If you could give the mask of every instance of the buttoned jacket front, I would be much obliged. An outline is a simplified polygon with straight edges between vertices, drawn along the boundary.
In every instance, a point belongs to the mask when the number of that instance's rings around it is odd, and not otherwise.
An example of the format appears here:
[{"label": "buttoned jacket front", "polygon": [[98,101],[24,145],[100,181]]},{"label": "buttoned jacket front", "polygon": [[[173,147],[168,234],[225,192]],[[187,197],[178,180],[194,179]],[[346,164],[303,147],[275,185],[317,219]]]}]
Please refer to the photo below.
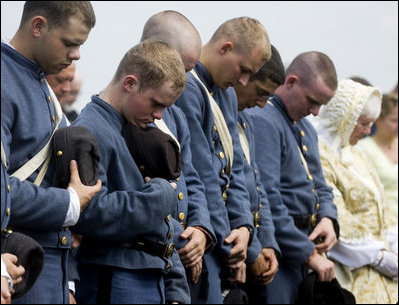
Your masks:
[{"label": "buttoned jacket front", "polygon": [[[246,162],[244,167],[246,186],[250,196],[251,210],[255,217],[260,217],[257,221],[257,226],[255,226],[255,233],[260,243],[261,248],[273,248],[279,256],[281,254],[280,249],[274,235],[275,230],[270,209],[270,206],[266,192],[260,178],[260,172],[257,165],[255,155],[255,141],[254,139],[252,122],[247,114],[241,111],[239,113],[238,122],[244,132],[249,144],[250,163]],[[248,249],[248,257],[256,255],[257,249],[253,243]]]},{"label": "buttoned jacket front", "polygon": [[[140,237],[161,242],[173,242],[173,228],[170,215],[176,210],[177,200],[176,192],[167,180],[159,178],[154,178],[146,184],[141,173],[129,151],[122,133],[122,128],[126,121],[113,107],[97,96],[93,96],[91,101],[71,126],[83,126],[92,131],[98,142],[100,150],[99,178],[102,182],[101,190],[92,199],[90,203],[82,213],[78,223],[72,229],[84,236],[78,254],[78,261],[84,263],[95,263],[129,269],[142,269],[146,268],[167,269],[171,268],[171,261],[134,249],[122,247],[117,244]],[[175,256],[179,254],[174,250]]]},{"label": "buttoned jacket front", "polygon": [[178,106],[173,105],[164,109],[163,114],[163,119],[169,129],[179,142],[182,163],[181,170],[181,175],[176,182],[177,186],[178,205],[176,206],[176,210],[172,213],[172,217],[176,220],[174,228],[175,234],[174,241],[177,249],[184,247],[187,242],[179,238],[180,235],[186,227],[201,227],[208,231],[214,240],[216,239],[210,219],[210,214],[207,207],[207,203],[205,195],[205,188],[192,164],[192,157],[190,145],[190,136],[185,115]]},{"label": "buttoned jacket front", "polygon": [[246,225],[253,226],[252,216],[250,212],[249,196],[246,190],[242,170],[242,151],[239,143],[236,123],[237,119],[237,102],[235,94],[232,88],[224,91],[214,85],[210,75],[199,61],[194,69],[213,97],[218,104],[223,114],[232,137],[234,148],[234,159],[231,177],[225,172],[226,160],[218,132],[214,120],[207,91],[194,76],[189,73],[186,88],[180,98],[176,101],[176,105],[181,108],[187,119],[191,137],[191,149],[193,157],[193,164],[205,186],[205,192],[208,204],[208,209],[211,214],[212,223],[217,239],[217,249],[223,255],[230,255],[231,245],[224,244],[224,239],[229,235],[231,230]]},{"label": "buttoned jacket front", "polygon": [[[332,189],[326,185],[320,162],[317,141],[317,135],[311,124],[305,119],[294,123],[288,116],[281,100],[275,94],[262,110],[258,107],[243,111],[251,117],[254,129],[256,161],[260,171],[261,180],[266,190],[269,199],[271,211],[276,231],[275,235],[281,250],[283,259],[291,264],[299,265],[305,262],[315,249],[315,244],[308,237],[312,228],[299,228],[295,226],[293,216],[317,214],[317,221],[324,217],[328,217],[337,222],[337,212],[333,200]],[[309,167],[310,176],[301,161],[298,145]]]},{"label": "buttoned jacket front", "polygon": [[[39,65],[20,54],[10,46],[2,42],[1,47],[1,123],[4,133],[3,142],[8,163],[7,171],[10,176],[42,149],[49,140],[55,127],[55,108],[45,79],[45,75],[41,70]],[[10,188],[12,213],[9,224],[13,229],[31,236],[44,247],[51,248],[69,248],[71,239],[69,230],[63,228],[69,206],[69,191],[62,189],[52,188],[54,169],[51,164],[39,188],[33,183],[41,167],[23,182],[16,178],[10,177]],[[67,125],[64,116],[59,126],[63,127]]]}]

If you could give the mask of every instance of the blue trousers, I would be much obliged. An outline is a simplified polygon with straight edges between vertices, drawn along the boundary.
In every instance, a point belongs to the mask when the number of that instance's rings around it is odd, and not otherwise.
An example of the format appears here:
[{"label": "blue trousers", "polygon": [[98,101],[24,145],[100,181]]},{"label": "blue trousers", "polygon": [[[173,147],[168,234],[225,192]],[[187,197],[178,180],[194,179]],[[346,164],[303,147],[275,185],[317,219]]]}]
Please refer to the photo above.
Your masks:
[{"label": "blue trousers", "polygon": [[213,251],[209,253],[206,253],[203,257],[207,265],[208,271],[208,276],[209,286],[208,297],[205,303],[208,304],[223,304],[223,301],[221,287],[221,259],[217,257]]},{"label": "blue trousers", "polygon": [[77,283],[75,296],[77,303],[86,304],[95,304],[100,302],[114,304],[165,304],[165,293],[163,275],[162,270],[150,269],[130,270],[113,267],[109,267],[110,273],[107,275],[110,276],[109,283],[109,287],[105,287],[108,291],[109,300],[97,299],[103,295],[104,291],[101,291],[104,287],[102,283],[104,279],[103,267],[98,265],[79,264],[79,268],[80,282]]},{"label": "blue trousers", "polygon": [[67,280],[67,267],[68,249],[59,249],[45,248],[45,256],[43,268],[35,283],[29,291],[18,299],[12,300],[12,304],[69,304],[69,292]]}]

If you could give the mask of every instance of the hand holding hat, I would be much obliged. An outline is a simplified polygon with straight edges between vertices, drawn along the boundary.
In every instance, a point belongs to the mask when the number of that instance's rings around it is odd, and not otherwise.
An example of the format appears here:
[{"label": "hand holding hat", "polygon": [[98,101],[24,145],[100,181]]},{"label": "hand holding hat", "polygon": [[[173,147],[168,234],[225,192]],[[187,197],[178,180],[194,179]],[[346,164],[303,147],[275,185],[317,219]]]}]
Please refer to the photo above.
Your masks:
[{"label": "hand holding hat", "polygon": [[[15,265],[18,266],[20,265],[24,268],[25,272],[22,276],[22,281],[13,282],[14,293],[12,295],[13,300],[20,297],[30,289],[36,281],[42,269],[44,262],[44,250],[33,238],[21,233],[8,231],[6,232],[2,232],[2,253],[9,253],[15,255],[18,260]],[[20,274],[22,269],[16,270],[16,272]]]},{"label": "hand holding hat", "polygon": [[86,128],[81,126],[70,126],[68,127],[60,128],[55,131],[52,141],[53,149],[53,156],[55,160],[55,177],[54,186],[62,188],[66,188],[71,180],[71,173],[70,166],[71,160],[76,160],[78,166],[80,181],[87,186],[93,186],[98,182],[100,153],[98,143],[92,132]]}]

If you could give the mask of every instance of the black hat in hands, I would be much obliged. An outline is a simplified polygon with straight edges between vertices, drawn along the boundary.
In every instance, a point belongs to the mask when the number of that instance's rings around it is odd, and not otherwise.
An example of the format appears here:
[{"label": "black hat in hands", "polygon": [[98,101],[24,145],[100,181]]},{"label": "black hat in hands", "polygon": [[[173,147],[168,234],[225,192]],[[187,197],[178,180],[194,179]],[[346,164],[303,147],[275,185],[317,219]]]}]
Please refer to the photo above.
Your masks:
[{"label": "black hat in hands", "polygon": [[76,160],[78,166],[79,174],[82,184],[90,186],[95,185],[99,176],[99,171],[98,167],[100,158],[100,153],[98,143],[95,137],[91,131],[84,127],[78,126],[70,126],[57,129],[52,139],[53,157],[55,161],[55,179],[53,185],[62,188],[66,188],[70,181],[70,160]]},{"label": "black hat in hands", "polygon": [[156,127],[149,127],[142,129],[129,123],[126,123],[123,128],[122,132],[129,150],[136,164],[144,177],[157,178],[163,178],[167,180],[175,180],[180,177],[181,167],[181,156],[179,147],[173,138]]},{"label": "black hat in hands", "polygon": [[303,280],[300,284],[298,290],[298,295],[296,304],[356,304],[355,298],[353,294],[349,291],[341,287],[339,283],[336,278],[329,282],[322,282],[317,279],[317,273],[313,271],[311,273],[307,274]]}]

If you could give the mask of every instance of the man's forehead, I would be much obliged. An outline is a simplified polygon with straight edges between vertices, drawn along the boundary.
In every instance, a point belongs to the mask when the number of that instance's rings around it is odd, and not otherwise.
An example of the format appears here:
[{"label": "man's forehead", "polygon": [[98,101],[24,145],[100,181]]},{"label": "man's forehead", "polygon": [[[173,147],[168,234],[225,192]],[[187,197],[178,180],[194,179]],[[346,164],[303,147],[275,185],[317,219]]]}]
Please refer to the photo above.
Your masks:
[{"label": "man's forehead", "polygon": [[265,61],[264,52],[259,46],[255,46],[249,54],[245,56],[244,54],[244,58],[247,57],[247,64],[250,65],[252,71],[253,70],[255,72],[259,71],[260,68],[264,65]]},{"label": "man's forehead", "polygon": [[321,103],[322,104],[327,104],[335,94],[335,90],[331,89],[320,76],[319,76],[314,79],[314,81],[311,81],[312,87],[312,91],[315,99]]}]

